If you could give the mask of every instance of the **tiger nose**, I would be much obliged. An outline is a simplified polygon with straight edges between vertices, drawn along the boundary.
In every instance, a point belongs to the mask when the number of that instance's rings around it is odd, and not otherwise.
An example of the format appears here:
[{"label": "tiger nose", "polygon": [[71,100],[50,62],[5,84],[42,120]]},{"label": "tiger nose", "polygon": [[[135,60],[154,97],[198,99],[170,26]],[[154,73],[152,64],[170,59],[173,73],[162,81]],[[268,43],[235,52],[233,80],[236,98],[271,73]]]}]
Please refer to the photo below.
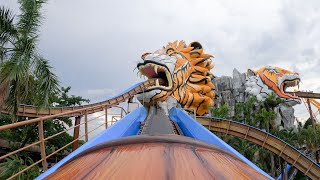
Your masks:
[{"label": "tiger nose", "polygon": [[141,57],[142,60],[145,60],[145,57],[148,55],[152,53],[144,53]]}]

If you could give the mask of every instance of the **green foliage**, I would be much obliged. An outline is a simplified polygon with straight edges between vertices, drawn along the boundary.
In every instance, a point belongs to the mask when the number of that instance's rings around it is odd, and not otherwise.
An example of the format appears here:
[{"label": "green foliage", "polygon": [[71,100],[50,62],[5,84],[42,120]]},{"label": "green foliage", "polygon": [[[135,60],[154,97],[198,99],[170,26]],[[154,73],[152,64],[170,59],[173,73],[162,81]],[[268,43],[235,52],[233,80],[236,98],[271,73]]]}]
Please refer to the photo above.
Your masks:
[{"label": "green foliage", "polygon": [[225,118],[229,118],[229,111],[228,106],[229,105],[225,104],[219,108],[214,107],[210,107],[209,110],[210,111],[212,116],[214,117]]},{"label": "green foliage", "polygon": [[309,117],[303,126],[303,128],[309,128],[307,127],[312,126],[312,119],[310,118]]},{"label": "green foliage", "polygon": [[17,34],[17,31],[14,25],[13,24],[14,16],[13,16],[11,11],[8,9],[4,7],[0,7],[0,63],[2,63],[6,57],[6,55],[10,50],[8,47],[7,49],[3,48],[10,40],[13,37]]},{"label": "green foliage", "polygon": [[1,25],[0,34],[0,49],[1,53],[0,76],[0,106],[6,105],[9,112],[14,115],[19,104],[24,104],[28,103],[42,107],[51,105],[50,97],[59,92],[59,82],[47,60],[37,53],[36,48],[38,40],[38,35],[42,17],[40,11],[44,1],[34,0],[19,0],[21,13],[15,21],[15,19],[11,11],[3,7],[0,8],[0,22],[3,27]]},{"label": "green foliage", "polygon": [[[34,163],[32,159],[31,158],[27,158],[23,159],[22,158],[15,155],[5,159],[7,160],[6,161],[0,164],[0,179],[6,179],[10,177],[14,174],[15,174],[24,169],[28,167],[27,166]],[[16,177],[15,179],[35,179],[39,174],[41,170],[38,166],[37,164],[30,169]]]},{"label": "green foliage", "polygon": [[258,110],[254,117],[254,125],[261,129],[266,129],[267,132],[270,132],[270,124],[274,125],[274,121],[276,117],[276,113],[273,111],[267,111],[267,109],[263,107],[262,108]]},{"label": "green foliage", "polygon": [[[248,98],[246,102],[241,103],[237,103],[235,107],[235,116],[231,118],[233,118],[250,125],[274,134],[285,141],[294,146],[299,147],[303,144],[312,144],[312,148],[317,142],[319,146],[319,141],[314,141],[317,138],[310,138],[312,133],[314,137],[315,132],[311,131],[315,129],[302,130],[301,132],[296,132],[292,130],[279,130],[275,125],[276,114],[273,109],[284,102],[273,93],[268,95],[264,101],[260,102],[254,97]],[[257,145],[246,140],[241,139],[237,137],[226,136],[222,134],[218,134],[221,138],[250,160],[256,164],[265,171],[271,175],[275,176],[275,171],[279,166],[284,167],[283,162],[280,157],[274,155],[269,151]],[[220,113],[224,115],[224,112],[228,111],[221,107],[221,108],[211,110],[212,115],[215,116],[220,117]],[[320,140],[320,136],[318,139]]]},{"label": "green foliage", "polygon": [[261,129],[265,129],[268,133],[277,127],[274,127],[276,115],[277,114],[273,111],[274,107],[275,107],[284,102],[273,93],[271,93],[266,97],[265,101],[259,102],[254,96],[249,98],[246,102],[242,103],[237,103],[235,109],[235,119],[238,119],[249,125],[257,127]]},{"label": "green foliage", "polygon": [[239,120],[241,120],[248,124],[252,125],[253,123],[253,119],[255,112],[256,108],[255,104],[259,103],[258,102],[255,96],[251,97],[245,102],[243,103],[237,103],[235,107],[235,118]]},{"label": "green foliage", "polygon": [[315,128],[311,126],[308,126],[308,127],[301,129],[301,130],[298,137],[298,142],[301,144],[306,146],[310,151],[315,152],[320,150],[320,130],[319,128]]},{"label": "green foliage", "polygon": [[62,107],[65,106],[73,106],[80,105],[84,102],[89,103],[90,101],[89,99],[85,99],[80,96],[77,96],[73,95],[69,96],[68,94],[71,88],[70,86],[65,88],[63,86],[61,89],[61,94],[60,92],[59,96],[55,96],[52,101],[56,103],[56,106]]},{"label": "green foliage", "polygon": [[[21,142],[21,148],[27,144],[35,142],[38,138],[38,131],[37,124],[31,124],[0,132],[0,138],[8,140],[14,142]],[[66,128],[72,126],[72,120],[67,117],[63,117],[55,119],[44,121],[44,137],[48,137],[60,132],[66,130]],[[56,106],[69,106],[80,105],[84,102],[89,102],[89,100],[85,99],[80,96],[70,95],[68,94],[71,88],[72,87],[63,88],[62,86],[61,92],[53,97],[52,98]],[[58,149],[62,147],[67,143],[72,141],[72,137],[67,133],[63,133],[59,135],[46,141],[46,151],[51,152]],[[0,125],[10,124],[12,120],[10,116],[2,114],[0,114]],[[19,121],[24,120],[23,118],[19,117]],[[68,147],[67,150],[70,151],[70,147]],[[14,149],[20,147],[13,147]]]},{"label": "green foliage", "polygon": [[292,145],[292,146],[299,147],[298,140],[298,133],[293,130],[295,129],[281,129],[283,130],[275,131],[274,135],[275,135],[279,138],[288,143]]},{"label": "green foliage", "polygon": [[[27,125],[12,129],[3,131],[0,131],[0,139],[4,139],[13,142],[14,145],[11,148],[11,152],[12,151],[25,146],[26,144],[30,144],[38,140],[39,135],[38,128],[36,123]],[[69,94],[71,87],[63,88],[61,88],[61,93],[55,95],[52,100],[56,106],[69,106],[80,105],[84,102],[89,102],[89,100],[85,99],[80,96],[70,95]],[[44,121],[44,137],[48,137],[63,131],[72,125],[72,119],[65,117],[61,117],[61,118],[49,120]],[[67,133],[63,133],[50,139],[45,142],[46,152],[48,154],[53,152],[59,149],[72,141],[74,138]],[[12,164],[16,164],[20,171],[25,167],[31,163],[29,156],[22,153],[19,153],[17,157],[13,157],[7,160],[6,162],[0,163],[0,167],[6,168],[7,169],[5,174],[10,174],[19,172],[14,170],[10,170]],[[11,117],[7,115],[0,114],[0,125],[11,124]],[[26,174],[21,176],[22,179],[34,179],[32,178],[24,178],[29,177],[35,172],[40,173],[40,171],[30,171],[33,172],[31,175]],[[71,152],[71,145],[64,149],[64,151],[58,152],[62,155],[65,152]],[[79,145],[84,144],[84,141],[79,141]],[[19,121],[26,120],[20,117],[19,116]]]},{"label": "green foliage", "polygon": [[284,102],[281,98],[277,97],[277,95],[273,92],[271,92],[271,93],[267,95],[266,99],[263,101],[263,105],[266,109],[271,110],[276,107],[280,104]]}]

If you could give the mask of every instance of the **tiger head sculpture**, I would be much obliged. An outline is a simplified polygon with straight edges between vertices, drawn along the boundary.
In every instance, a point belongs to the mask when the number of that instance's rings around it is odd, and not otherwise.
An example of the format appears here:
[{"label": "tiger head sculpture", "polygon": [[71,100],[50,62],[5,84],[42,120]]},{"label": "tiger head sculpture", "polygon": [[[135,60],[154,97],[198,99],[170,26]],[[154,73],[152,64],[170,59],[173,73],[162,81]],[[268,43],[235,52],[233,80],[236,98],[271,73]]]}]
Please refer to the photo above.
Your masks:
[{"label": "tiger head sculpture", "polygon": [[258,100],[260,101],[265,99],[269,93],[274,92],[276,95],[284,100],[284,102],[291,106],[301,103],[299,97],[293,95],[288,93],[287,90],[290,87],[294,87],[298,89],[299,88],[300,78],[298,73],[292,72],[288,70],[277,67],[266,66],[255,71],[249,69],[247,73],[246,86],[246,92],[257,97]]},{"label": "tiger head sculpture", "polygon": [[214,76],[210,71],[214,66],[211,59],[214,56],[204,53],[202,46],[199,42],[193,42],[188,45],[183,41],[175,41],[152,53],[146,53],[142,55],[143,62],[138,63],[137,67],[142,76],[146,76],[148,79],[153,78],[161,79],[162,83],[157,80],[156,85],[149,88],[137,96],[138,100],[146,106],[152,105],[155,102],[163,102],[170,96],[177,100],[178,103],[184,108],[191,110],[196,110],[197,115],[202,115],[208,112],[208,107],[215,105],[213,99],[215,96],[214,89],[215,87],[211,80]]}]

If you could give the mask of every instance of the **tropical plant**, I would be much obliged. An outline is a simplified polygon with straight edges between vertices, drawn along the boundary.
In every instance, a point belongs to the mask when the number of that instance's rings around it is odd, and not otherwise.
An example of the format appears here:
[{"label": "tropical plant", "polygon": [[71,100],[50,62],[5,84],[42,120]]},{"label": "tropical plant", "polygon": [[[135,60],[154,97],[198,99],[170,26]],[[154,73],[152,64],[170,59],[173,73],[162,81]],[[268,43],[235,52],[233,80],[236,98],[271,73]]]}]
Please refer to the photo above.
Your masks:
[{"label": "tropical plant", "polygon": [[[16,128],[3,131],[0,131],[0,139],[10,141],[8,142],[13,142],[11,148],[10,146],[10,151],[12,151],[25,146],[25,145],[33,143],[38,140],[39,135],[38,131],[37,124],[29,124]],[[30,153],[22,152],[8,158],[7,157],[5,162],[0,163],[0,179],[4,179],[22,170],[35,161],[40,160],[33,156],[36,159],[30,160]],[[49,120],[44,121],[44,136],[45,138],[56,134],[63,131],[72,126],[72,119],[65,117],[61,117],[61,118]],[[80,96],[70,95],[69,94],[71,87],[63,88],[61,88],[61,93],[57,94],[52,98],[56,106],[69,106],[80,105],[84,102],[89,102],[89,100],[85,99]],[[49,154],[56,150],[61,148],[72,141],[73,137],[66,132],[64,132],[57,136],[50,139],[46,141],[46,153]],[[32,179],[38,175],[39,175],[40,171],[38,166],[35,166],[36,169],[32,169],[17,178],[24,179]],[[11,124],[11,117],[7,115],[0,114],[0,125]],[[71,145],[65,148],[64,151],[59,151],[60,155],[64,155],[64,152],[71,152]],[[80,140],[79,145],[84,144],[84,141]],[[14,166],[17,168],[12,168]]]},{"label": "tropical plant", "polygon": [[214,107],[210,107],[209,110],[211,114],[213,117],[224,118],[229,118],[229,111],[228,106],[229,105],[225,104],[219,108]]},{"label": "tropical plant", "polygon": [[319,161],[320,141],[320,129],[316,129],[311,125],[307,127],[300,130],[302,131],[299,132],[298,141],[299,143],[307,148],[307,150],[313,154],[315,154],[315,160],[318,161]]},{"label": "tropical plant", "polygon": [[[38,131],[37,124],[31,124],[0,132],[0,138],[3,139],[14,142],[20,142],[19,147],[11,147],[14,149],[23,147],[27,144],[35,142],[38,138]],[[89,102],[89,100],[85,99],[80,96],[70,95],[69,94],[71,87],[66,88],[62,87],[61,92],[52,98],[56,107],[81,105],[84,102]],[[66,128],[72,126],[72,120],[67,117],[61,117],[56,119],[44,121],[44,137],[48,137],[60,132],[66,130]],[[60,135],[50,139],[46,142],[46,151],[49,152],[55,149],[58,149],[62,147],[67,143],[72,141],[72,137],[67,133],[62,133]],[[0,125],[5,125],[11,123],[11,117],[7,115],[0,114]],[[68,151],[72,149],[67,148]]]},{"label": "tropical plant", "polygon": [[14,17],[11,11],[8,9],[4,7],[0,7],[0,63],[2,63],[6,57],[7,51],[11,50],[8,48],[4,48],[17,33],[17,32],[13,24]]},{"label": "tropical plant", "polygon": [[[297,133],[292,130],[279,130],[275,125],[276,114],[273,109],[284,102],[273,93],[269,93],[264,101],[258,101],[256,97],[252,97],[248,98],[246,102],[241,103],[237,103],[235,107],[235,115],[233,118],[250,125],[266,131],[276,135],[282,138],[290,144],[299,146],[297,140]],[[284,167],[284,163],[281,158],[275,155],[269,151],[250,142],[236,137],[232,137],[221,134],[218,134],[221,138],[229,144],[246,157],[257,164],[261,168],[272,176],[276,177],[276,169],[279,167]],[[212,115],[217,114],[219,115],[219,112],[224,112],[221,106],[219,110],[219,108],[214,109]]]},{"label": "tropical plant", "polygon": [[[34,163],[32,159],[30,158],[25,158],[25,160],[22,158],[15,155],[8,157],[6,160],[7,161],[0,163],[0,179],[7,179],[13,175],[26,168],[27,168],[27,166]],[[38,166],[37,164],[30,169],[23,173],[17,176],[16,179],[34,179],[39,175],[41,170]]]},{"label": "tropical plant", "polygon": [[274,111],[267,111],[267,109],[263,107],[255,114],[254,118],[254,122],[253,120],[255,126],[261,129],[265,129],[268,132],[270,132],[270,124],[274,124],[273,121],[275,120],[276,114]]},{"label": "tropical plant", "polygon": [[257,112],[257,107],[259,104],[256,97],[255,96],[248,98],[249,99],[245,102],[241,103],[237,103],[235,107],[235,119],[239,119],[237,120],[242,121],[245,123],[250,125],[254,125],[253,118],[255,114],[256,110]]},{"label": "tropical plant", "polygon": [[279,138],[286,142],[295,147],[298,147],[299,146],[298,141],[298,133],[293,130],[295,129],[281,129],[283,130],[274,131],[274,135],[275,135]]},{"label": "tropical plant", "polygon": [[59,92],[59,83],[56,76],[53,72],[51,67],[46,59],[41,56],[37,51],[38,35],[42,17],[40,11],[45,0],[19,0],[21,14],[15,18],[10,10],[0,6],[0,21],[1,25],[0,34],[0,49],[1,53],[0,76],[0,107],[6,105],[6,107],[13,115],[17,110],[17,108],[20,103],[30,103],[41,107],[50,105],[50,97]]}]

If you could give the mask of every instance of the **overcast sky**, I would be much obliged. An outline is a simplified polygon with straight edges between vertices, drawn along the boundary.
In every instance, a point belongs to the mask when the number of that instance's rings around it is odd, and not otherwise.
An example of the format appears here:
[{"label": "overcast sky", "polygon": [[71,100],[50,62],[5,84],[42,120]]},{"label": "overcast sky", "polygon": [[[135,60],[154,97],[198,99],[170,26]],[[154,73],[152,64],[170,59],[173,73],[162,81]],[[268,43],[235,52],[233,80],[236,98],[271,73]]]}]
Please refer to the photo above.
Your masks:
[{"label": "overcast sky", "polygon": [[[240,72],[245,72],[247,68],[256,69],[266,65],[273,65],[299,72],[303,83],[300,89],[320,92],[320,75],[319,71],[320,63],[320,0],[303,1],[299,0],[289,0],[285,1],[277,0],[181,0],[118,0],[114,1],[106,0],[49,0],[43,9],[44,19],[38,48],[41,54],[49,60],[64,86],[72,86],[73,93],[90,99],[94,102],[110,97],[140,81],[134,69],[142,53],[157,50],[168,42],[176,40],[184,40],[188,43],[192,41],[198,41],[203,44],[206,53],[213,54],[215,66],[212,71],[216,76],[227,75],[232,75],[233,68],[237,68]],[[10,7],[19,15],[16,0],[0,0],[0,4]],[[297,116],[306,117],[305,109],[297,108]]]}]

